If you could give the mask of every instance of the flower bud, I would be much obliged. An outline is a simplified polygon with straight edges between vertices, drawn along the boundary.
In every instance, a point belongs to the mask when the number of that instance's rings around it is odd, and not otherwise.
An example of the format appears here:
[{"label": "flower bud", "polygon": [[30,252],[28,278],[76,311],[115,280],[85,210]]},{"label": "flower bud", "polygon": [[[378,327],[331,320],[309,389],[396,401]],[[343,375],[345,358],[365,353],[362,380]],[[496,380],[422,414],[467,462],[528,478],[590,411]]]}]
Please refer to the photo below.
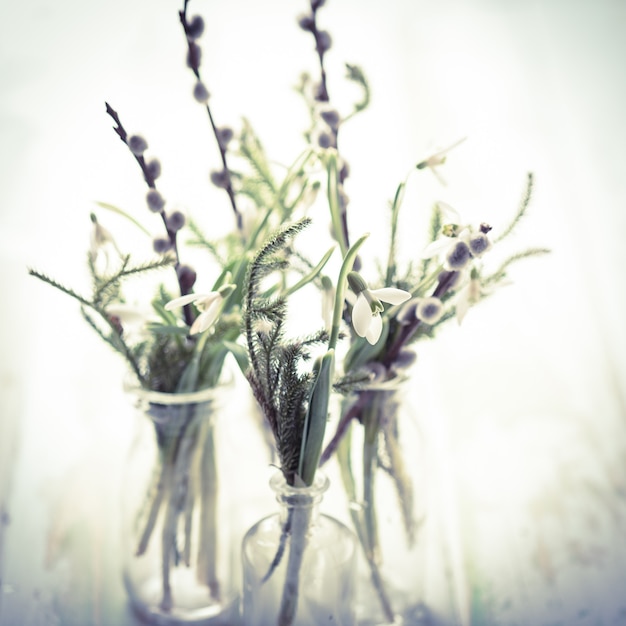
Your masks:
[{"label": "flower bud", "polygon": [[169,231],[176,232],[184,226],[185,222],[185,217],[183,213],[179,211],[173,211],[167,218],[167,227]]},{"label": "flower bud", "polygon": [[219,171],[213,171],[210,175],[210,179],[213,184],[219,188],[227,189],[230,183],[230,175],[227,169],[223,169]]},{"label": "flower bud", "polygon": [[199,70],[201,58],[201,47],[192,41],[189,43],[187,55],[187,64],[189,68],[195,71]]},{"label": "flower bud", "polygon": [[332,44],[332,40],[330,34],[326,31],[318,31],[316,38],[316,48],[319,54],[323,54],[330,49]]},{"label": "flower bud", "polygon": [[139,135],[133,135],[128,138],[128,146],[132,153],[137,156],[141,156],[145,151],[148,147],[147,141],[143,137]]},{"label": "flower bud", "polygon": [[302,30],[308,31],[310,32],[314,30],[315,24],[314,18],[310,15],[303,15],[298,18],[298,24]]},{"label": "flower bud", "polygon": [[158,159],[151,159],[146,165],[146,170],[149,176],[155,181],[161,174],[161,165]]},{"label": "flower bud", "polygon": [[171,243],[168,238],[158,237],[153,240],[153,248],[156,253],[162,254],[168,251],[171,247]]},{"label": "flower bud", "polygon": [[417,356],[415,352],[411,349],[404,348],[400,351],[395,359],[393,364],[395,368],[407,368],[411,366],[416,362]]},{"label": "flower bud", "polygon": [[320,147],[326,149],[332,146],[333,142],[332,138],[330,134],[326,132],[323,132],[318,135],[317,142]]},{"label": "flower bud", "polygon": [[444,310],[443,305],[440,299],[435,297],[421,298],[417,305],[416,314],[417,318],[427,324],[432,325],[439,321],[443,315]]},{"label": "flower bud", "polygon": [[153,212],[157,213],[162,211],[165,205],[165,201],[159,192],[155,189],[150,189],[146,195],[146,199],[149,209]]},{"label": "flower bud", "polygon": [[193,91],[193,95],[196,100],[197,101],[204,104],[208,101],[210,96],[209,92],[204,84],[199,80],[195,85]]},{"label": "flower bud", "polygon": [[486,250],[488,250],[491,244],[487,236],[481,232],[477,234],[472,236],[469,241],[469,248],[472,254],[473,255],[478,257],[482,255]]},{"label": "flower bud", "polygon": [[416,317],[417,303],[418,305],[419,299],[417,298],[411,298],[411,299],[402,304],[395,318],[401,325],[405,325],[413,323]]},{"label": "flower bud", "polygon": [[469,261],[471,256],[469,246],[463,241],[458,241],[446,256],[447,266],[452,270],[461,270]]},{"label": "flower bud", "polygon": [[180,265],[177,269],[177,274],[180,287],[183,293],[189,293],[193,287],[195,283],[196,279],[196,273],[194,269],[187,265]]},{"label": "flower bud", "polygon": [[333,129],[336,129],[339,123],[340,119],[339,113],[333,109],[327,109],[329,110],[322,111],[320,115],[325,122]]},{"label": "flower bud", "polygon": [[226,150],[228,144],[232,139],[234,134],[231,128],[227,127],[222,127],[216,130],[217,139],[220,146],[222,150]]},{"label": "flower bud", "polygon": [[199,15],[195,15],[187,24],[187,35],[190,39],[194,40],[199,38],[203,34],[204,30],[204,22],[203,18]]}]

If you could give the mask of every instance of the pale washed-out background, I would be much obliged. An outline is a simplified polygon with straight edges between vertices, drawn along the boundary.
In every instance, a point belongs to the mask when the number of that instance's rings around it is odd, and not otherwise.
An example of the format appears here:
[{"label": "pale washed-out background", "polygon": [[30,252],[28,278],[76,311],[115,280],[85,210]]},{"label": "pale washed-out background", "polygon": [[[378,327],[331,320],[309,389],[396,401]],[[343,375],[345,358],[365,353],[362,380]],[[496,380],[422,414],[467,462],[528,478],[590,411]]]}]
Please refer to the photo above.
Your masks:
[{"label": "pale washed-out background", "polygon": [[[626,4],[621,0],[444,0],[438,4],[421,0],[330,0],[319,16],[335,42],[327,57],[331,96],[344,111],[354,94],[342,80],[344,61],[362,65],[372,85],[372,107],[341,130],[341,148],[352,169],[347,183],[353,232],[373,231],[365,254],[382,250],[386,203],[415,162],[465,136],[442,170],[446,188],[425,171],[410,178],[402,231],[405,254],[420,252],[419,225],[434,199],[456,206],[466,220],[502,225],[516,208],[528,170],[536,174],[532,209],[509,245],[551,247],[553,254],[513,268],[512,283],[422,349],[415,375],[419,410],[438,417],[445,472],[456,479],[452,508],[461,581],[476,606],[478,583],[495,591],[501,623],[626,624],[626,602],[620,599],[626,568],[626,342],[624,281],[626,220],[626,74]],[[184,42],[173,1],[45,2],[7,3],[0,5],[0,284],[3,298],[0,335],[0,623],[58,623],[59,567],[65,576],[62,544],[82,518],[97,528],[101,516],[91,484],[114,490],[131,432],[120,384],[124,367],[84,324],[74,303],[26,275],[27,266],[42,268],[71,285],[86,285],[84,261],[94,200],[116,203],[150,224],[141,176],[112,131],[103,101],[117,109],[128,129],[144,133],[164,169],[162,188],[166,196],[218,229],[231,227],[226,199],[208,184],[208,171],[219,164],[203,110],[191,99],[192,75],[184,65]],[[191,9],[206,16],[202,66],[218,122],[238,127],[242,115],[250,120],[275,160],[287,164],[301,149],[307,111],[291,88],[302,70],[317,71],[310,37],[295,26],[295,16],[306,8],[304,0],[192,0]],[[94,620],[107,623],[106,608],[94,608]],[[93,476],[75,471],[95,458]],[[120,223],[102,211],[99,217],[111,229]]]}]

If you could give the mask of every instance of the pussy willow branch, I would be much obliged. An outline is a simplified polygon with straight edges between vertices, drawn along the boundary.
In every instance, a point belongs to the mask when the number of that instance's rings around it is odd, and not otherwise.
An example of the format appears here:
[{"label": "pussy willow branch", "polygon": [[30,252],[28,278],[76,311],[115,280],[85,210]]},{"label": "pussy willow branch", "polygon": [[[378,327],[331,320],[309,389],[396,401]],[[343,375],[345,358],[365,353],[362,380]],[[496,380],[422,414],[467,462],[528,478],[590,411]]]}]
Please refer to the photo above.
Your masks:
[{"label": "pussy willow branch", "polygon": [[[219,131],[214,119],[210,106],[207,101],[205,106],[213,133],[219,150],[224,172],[228,173],[225,189],[229,199],[236,221],[236,225],[239,232],[243,233],[243,220],[242,215],[237,206],[235,193],[232,186],[232,181],[227,161],[227,154],[226,147],[220,139]],[[187,14],[188,0],[184,0],[183,8],[179,13],[180,21],[186,36],[188,50],[190,57],[196,53],[197,45],[190,36],[189,23],[187,19]],[[193,67],[190,63],[191,69],[198,81],[202,81],[201,75],[198,67]]]},{"label": "pussy willow branch", "polygon": [[[118,113],[110,106],[108,102],[105,102],[106,108],[106,113],[112,118],[115,123],[114,130],[122,142],[127,146],[141,168],[147,186],[151,189],[156,190],[156,184],[154,179],[147,166],[144,156],[136,154],[130,150],[128,143],[128,134],[121,122]],[[181,276],[179,272],[180,260],[177,243],[177,233],[168,227],[166,215],[164,209],[161,209],[159,213],[161,217],[173,252],[175,256],[175,262],[174,266],[181,296],[187,295],[190,291],[181,279]],[[191,307],[188,305],[183,308],[186,323],[191,326],[194,320],[194,314]]]},{"label": "pussy willow branch", "polygon": [[[385,353],[382,362],[388,368],[393,364],[401,350],[407,343],[417,330],[420,324],[420,320],[416,316],[410,323],[401,327],[400,331],[389,348]],[[455,271],[445,271],[440,274],[437,286],[433,292],[431,297],[440,298],[456,283],[459,272]]]},{"label": "pussy willow branch", "polygon": [[[327,76],[324,61],[325,53],[327,49],[323,43],[323,32],[317,27],[317,12],[324,3],[317,0],[310,0],[311,7],[310,26],[308,29],[314,37],[316,46],[315,46],[319,62],[320,70],[320,80],[318,88],[315,95],[315,100],[321,103],[330,103],[330,100],[327,83]],[[347,200],[343,194],[344,199],[341,206],[341,216],[342,234],[337,233],[337,237],[342,236],[345,242],[346,248],[350,248],[350,242],[347,219],[347,213],[346,206]],[[331,133],[332,140],[331,145],[338,150],[338,135],[340,122],[337,124],[329,124],[328,127]],[[348,175],[348,170],[346,166],[339,168],[338,177],[338,186],[340,191],[343,191],[344,182]],[[355,269],[359,269],[360,263],[358,256],[355,262]]]}]

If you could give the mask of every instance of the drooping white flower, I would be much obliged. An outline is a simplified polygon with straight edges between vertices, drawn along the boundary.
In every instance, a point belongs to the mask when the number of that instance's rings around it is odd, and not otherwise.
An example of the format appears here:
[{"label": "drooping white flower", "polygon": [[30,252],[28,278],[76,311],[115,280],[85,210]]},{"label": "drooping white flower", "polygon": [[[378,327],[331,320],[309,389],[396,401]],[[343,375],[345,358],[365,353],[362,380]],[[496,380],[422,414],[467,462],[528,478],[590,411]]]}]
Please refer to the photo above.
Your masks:
[{"label": "drooping white flower", "polygon": [[130,338],[137,341],[147,336],[146,326],[151,314],[143,310],[138,306],[130,305],[126,303],[112,304],[106,307],[106,312],[109,317],[110,322],[114,324],[119,332],[124,334],[125,339]]},{"label": "drooping white flower", "polygon": [[442,185],[446,186],[446,183],[437,170],[437,167],[444,164],[446,160],[448,152],[463,142],[466,138],[462,138],[453,144],[444,149],[433,154],[416,165],[416,169],[429,169]]},{"label": "drooping white flower", "polygon": [[465,286],[459,291],[456,300],[456,317],[460,326],[470,307],[479,301],[481,296],[481,286],[479,278],[472,276]]},{"label": "drooping white flower", "polygon": [[106,270],[109,265],[109,251],[114,250],[121,258],[122,255],[111,233],[103,226],[99,223],[94,213],[90,216],[92,223],[92,227],[90,235],[90,243],[89,254],[91,261],[94,265],[98,263],[98,259],[102,256],[104,257],[104,269]]},{"label": "drooping white flower", "polygon": [[193,303],[200,313],[192,325],[189,331],[191,335],[202,333],[208,329],[214,324],[218,317],[223,303],[226,297],[235,289],[235,285],[227,284],[214,291],[207,294],[188,294],[172,300],[165,305],[165,310],[170,310],[188,305]]},{"label": "drooping white flower", "polygon": [[357,272],[350,272],[348,276],[349,283],[357,298],[352,310],[352,322],[355,332],[361,337],[365,337],[370,344],[375,345],[379,340],[382,330],[383,323],[380,313],[384,312],[383,302],[395,305],[403,303],[412,296],[409,292],[395,288],[369,289],[363,278]]}]

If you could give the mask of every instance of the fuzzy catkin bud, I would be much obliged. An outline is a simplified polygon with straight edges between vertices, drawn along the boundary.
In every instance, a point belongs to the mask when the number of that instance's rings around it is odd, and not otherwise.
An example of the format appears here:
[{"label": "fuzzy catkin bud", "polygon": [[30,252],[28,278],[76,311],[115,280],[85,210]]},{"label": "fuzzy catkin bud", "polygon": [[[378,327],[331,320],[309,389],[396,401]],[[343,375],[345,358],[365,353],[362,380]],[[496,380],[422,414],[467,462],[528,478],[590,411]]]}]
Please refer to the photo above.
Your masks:
[{"label": "fuzzy catkin bud", "polygon": [[133,135],[128,138],[128,146],[132,153],[136,155],[136,156],[140,156],[147,150],[148,146],[147,142],[142,136],[138,135]]},{"label": "fuzzy catkin bud", "polygon": [[416,317],[426,324],[432,325],[439,321],[443,315],[443,305],[439,298],[434,297],[422,298],[418,303],[416,311]]},{"label": "fuzzy catkin bud", "polygon": [[179,211],[173,211],[167,218],[167,227],[170,231],[175,232],[179,230],[184,226],[185,222],[185,217],[183,213]]},{"label": "fuzzy catkin bud", "polygon": [[323,132],[319,134],[317,142],[320,147],[325,149],[330,148],[333,142],[332,138],[330,134],[325,132]]},{"label": "fuzzy catkin bud", "polygon": [[471,237],[469,241],[469,246],[471,253],[475,256],[479,256],[483,254],[490,246],[490,242],[486,235],[481,232]]},{"label": "fuzzy catkin bud", "polygon": [[198,81],[195,85],[193,91],[193,95],[196,100],[197,101],[204,104],[209,100],[210,94],[208,90],[202,81]]},{"label": "fuzzy catkin bud", "polygon": [[323,54],[330,49],[332,44],[332,40],[330,34],[326,31],[318,31],[316,38],[316,48],[319,54]]},{"label": "fuzzy catkin bud", "polygon": [[412,323],[416,317],[417,304],[420,300],[416,298],[412,298],[403,304],[399,310],[396,316],[396,320],[402,325],[406,325]]},{"label": "fuzzy catkin bud", "polygon": [[450,269],[455,270],[462,269],[468,262],[471,256],[469,246],[463,241],[458,241],[447,255],[446,258],[447,263]]},{"label": "fuzzy catkin bud", "polygon": [[220,146],[222,150],[226,150],[228,144],[232,139],[234,134],[231,128],[227,127],[222,127],[217,130],[217,139]]},{"label": "fuzzy catkin bud", "polygon": [[201,60],[201,47],[192,41],[189,42],[187,57],[187,63],[188,67],[194,71],[196,71],[199,69]]},{"label": "fuzzy catkin bud", "polygon": [[398,354],[393,364],[395,368],[407,368],[414,364],[417,358],[416,353],[411,349],[402,349]]},{"label": "fuzzy catkin bud", "polygon": [[230,175],[227,169],[223,169],[219,171],[213,171],[210,175],[210,179],[213,184],[219,188],[227,189],[230,183]]},{"label": "fuzzy catkin bud", "polygon": [[182,292],[186,294],[190,292],[194,285],[196,280],[196,273],[194,269],[187,265],[180,265],[177,270],[177,274],[180,287]]},{"label": "fuzzy catkin bud", "polygon": [[150,189],[146,195],[146,199],[149,209],[153,212],[157,213],[162,211],[165,205],[165,201],[159,192],[155,189]]},{"label": "fuzzy catkin bud", "polygon": [[171,247],[171,243],[169,239],[160,237],[153,240],[153,248],[156,253],[162,254],[168,251]]},{"label": "fuzzy catkin bud", "polygon": [[199,15],[194,15],[187,25],[187,35],[190,39],[194,40],[199,38],[203,34],[205,25],[203,18]]},{"label": "fuzzy catkin bud", "polygon": [[325,5],[325,0],[311,0],[311,7],[313,11],[315,11]]},{"label": "fuzzy catkin bud", "polygon": [[309,32],[313,31],[315,26],[315,22],[314,18],[310,15],[303,15],[298,18],[298,24],[300,27],[302,29]]},{"label": "fuzzy catkin bud", "polygon": [[155,181],[161,174],[161,165],[158,159],[151,159],[146,165],[146,170],[149,176]]},{"label": "fuzzy catkin bud", "polygon": [[320,114],[322,118],[332,129],[336,129],[338,127],[340,119],[339,113],[333,109],[328,110],[324,111]]}]

